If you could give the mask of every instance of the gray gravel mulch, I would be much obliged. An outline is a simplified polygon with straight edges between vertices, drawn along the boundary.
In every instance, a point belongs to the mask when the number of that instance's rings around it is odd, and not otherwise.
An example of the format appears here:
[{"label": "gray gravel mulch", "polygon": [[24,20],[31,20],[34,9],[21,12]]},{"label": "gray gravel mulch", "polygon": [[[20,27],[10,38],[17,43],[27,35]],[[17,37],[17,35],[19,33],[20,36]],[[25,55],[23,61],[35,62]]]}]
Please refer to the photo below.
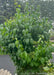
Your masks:
[{"label": "gray gravel mulch", "polygon": [[0,69],[8,70],[12,75],[14,75],[16,68],[13,63],[9,56],[7,55],[0,55]]}]

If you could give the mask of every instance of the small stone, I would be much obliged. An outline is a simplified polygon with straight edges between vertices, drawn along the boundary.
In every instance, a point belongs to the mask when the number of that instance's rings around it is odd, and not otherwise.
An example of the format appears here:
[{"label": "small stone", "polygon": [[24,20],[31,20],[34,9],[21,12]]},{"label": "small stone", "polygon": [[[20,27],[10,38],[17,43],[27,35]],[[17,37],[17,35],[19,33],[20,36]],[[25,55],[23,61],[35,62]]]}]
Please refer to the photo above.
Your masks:
[{"label": "small stone", "polygon": [[8,70],[0,69],[0,75],[12,75]]}]

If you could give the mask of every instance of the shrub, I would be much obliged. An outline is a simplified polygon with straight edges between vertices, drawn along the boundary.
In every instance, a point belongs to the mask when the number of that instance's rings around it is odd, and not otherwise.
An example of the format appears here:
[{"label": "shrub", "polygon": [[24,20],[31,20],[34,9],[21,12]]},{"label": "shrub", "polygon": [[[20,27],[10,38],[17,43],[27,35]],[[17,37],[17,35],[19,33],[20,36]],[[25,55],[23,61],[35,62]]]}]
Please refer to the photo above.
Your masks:
[{"label": "shrub", "polygon": [[51,63],[50,60],[47,62],[47,66],[46,66],[43,68],[46,73],[46,75],[54,75],[54,63]]},{"label": "shrub", "polygon": [[0,15],[0,25],[2,22],[3,24],[5,20],[6,22],[6,20],[5,16]]},{"label": "shrub", "polygon": [[[35,12],[33,9],[32,9],[28,10],[30,9],[26,10],[27,9],[27,5],[25,11],[26,12],[20,12],[20,9],[18,8],[16,9],[17,13],[15,15],[14,19],[11,19],[6,22],[5,23],[0,25],[0,29],[1,33],[0,32],[1,36],[1,46],[5,47],[5,50],[9,53],[12,58],[12,59],[16,66],[18,74],[19,73],[24,72],[26,70],[33,72],[33,71],[36,72],[39,70],[37,69],[41,69],[41,67],[43,67],[46,63],[47,60],[51,58],[51,48],[49,44],[49,32],[48,32],[51,27],[51,23],[49,22],[47,18],[42,18],[41,20],[40,15],[38,8],[37,8]],[[32,10],[32,12],[30,11]]]}]

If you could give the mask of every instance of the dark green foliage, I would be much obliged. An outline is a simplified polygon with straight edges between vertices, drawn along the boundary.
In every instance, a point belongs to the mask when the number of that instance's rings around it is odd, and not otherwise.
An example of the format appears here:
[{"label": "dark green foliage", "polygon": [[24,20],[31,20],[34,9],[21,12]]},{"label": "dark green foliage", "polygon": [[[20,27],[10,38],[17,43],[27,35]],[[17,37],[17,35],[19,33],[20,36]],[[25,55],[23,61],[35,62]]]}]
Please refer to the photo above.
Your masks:
[{"label": "dark green foliage", "polygon": [[17,13],[15,15],[14,19],[11,19],[6,22],[5,23],[0,25],[0,33],[1,31],[0,36],[1,36],[0,39],[1,43],[0,41],[1,46],[4,46],[5,47],[7,51],[10,55],[12,58],[12,59],[16,66],[18,74],[19,73],[20,73],[26,70],[30,71],[31,69],[31,72],[37,72],[39,68],[39,71],[42,66],[42,69],[45,64],[46,66],[46,62],[51,58],[51,51],[52,53],[51,47],[49,43],[49,36],[48,38],[49,34],[49,29],[51,28],[51,24],[48,20],[47,18],[42,18],[41,20],[40,15],[40,13],[38,8],[37,7],[36,11],[31,7],[29,11],[29,7],[30,6],[26,5],[24,12],[20,12],[22,11],[18,8],[16,9]]},{"label": "dark green foliage", "polygon": [[43,35],[44,36],[44,40],[47,40],[45,41],[49,40],[49,35],[50,37],[49,30],[51,27],[50,23],[48,22],[48,18],[45,18],[41,19],[41,18],[36,21],[36,26],[33,26],[31,33],[32,31],[32,35],[33,39],[37,41],[38,39],[39,41],[40,35]]},{"label": "dark green foliage", "polygon": [[44,1],[40,2],[40,4],[41,8],[40,6],[41,14],[42,18],[43,16],[47,17],[51,20],[54,20],[54,13],[53,15],[54,11],[53,8],[54,10],[54,1],[53,0],[49,1],[51,0],[46,1],[48,0]]},{"label": "dark green foliage", "polygon": [[5,16],[0,16],[0,23],[3,23],[5,20],[6,22],[6,20]]},{"label": "dark green foliage", "polygon": [[14,2],[14,0],[0,0],[0,17],[1,15],[0,20],[0,25],[2,22],[3,24],[5,20],[6,22],[6,19],[8,19],[12,16],[14,15],[15,11],[16,7],[15,9]]},{"label": "dark green foliage", "polygon": [[37,5],[41,5],[40,6],[41,17],[48,17],[49,19],[50,20],[54,20],[54,9],[53,11],[54,7],[54,0],[44,0],[46,1],[42,0],[30,0],[32,1],[28,0],[28,1],[30,4],[30,5],[34,4],[36,10]]},{"label": "dark green foliage", "polygon": [[[2,22],[3,24],[5,20],[6,22],[6,20],[11,18],[12,17],[13,17],[16,12],[16,6],[17,8],[19,4],[23,5],[19,2],[22,2],[18,0],[0,0],[0,17],[1,15],[0,20],[0,25]],[[17,4],[16,5],[16,3],[17,3]]]}]

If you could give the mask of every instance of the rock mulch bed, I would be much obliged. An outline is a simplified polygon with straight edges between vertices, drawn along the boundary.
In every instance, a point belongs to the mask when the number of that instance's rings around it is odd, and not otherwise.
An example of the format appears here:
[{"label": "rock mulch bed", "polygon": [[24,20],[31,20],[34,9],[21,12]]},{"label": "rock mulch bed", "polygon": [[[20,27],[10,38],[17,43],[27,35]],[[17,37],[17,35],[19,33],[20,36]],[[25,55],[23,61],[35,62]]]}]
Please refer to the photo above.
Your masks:
[{"label": "rock mulch bed", "polygon": [[15,68],[14,64],[9,56],[10,55],[0,55],[0,70],[3,69],[8,71],[13,75],[15,75],[16,67]]},{"label": "rock mulch bed", "polygon": [[8,70],[0,69],[0,75],[12,75]]}]

